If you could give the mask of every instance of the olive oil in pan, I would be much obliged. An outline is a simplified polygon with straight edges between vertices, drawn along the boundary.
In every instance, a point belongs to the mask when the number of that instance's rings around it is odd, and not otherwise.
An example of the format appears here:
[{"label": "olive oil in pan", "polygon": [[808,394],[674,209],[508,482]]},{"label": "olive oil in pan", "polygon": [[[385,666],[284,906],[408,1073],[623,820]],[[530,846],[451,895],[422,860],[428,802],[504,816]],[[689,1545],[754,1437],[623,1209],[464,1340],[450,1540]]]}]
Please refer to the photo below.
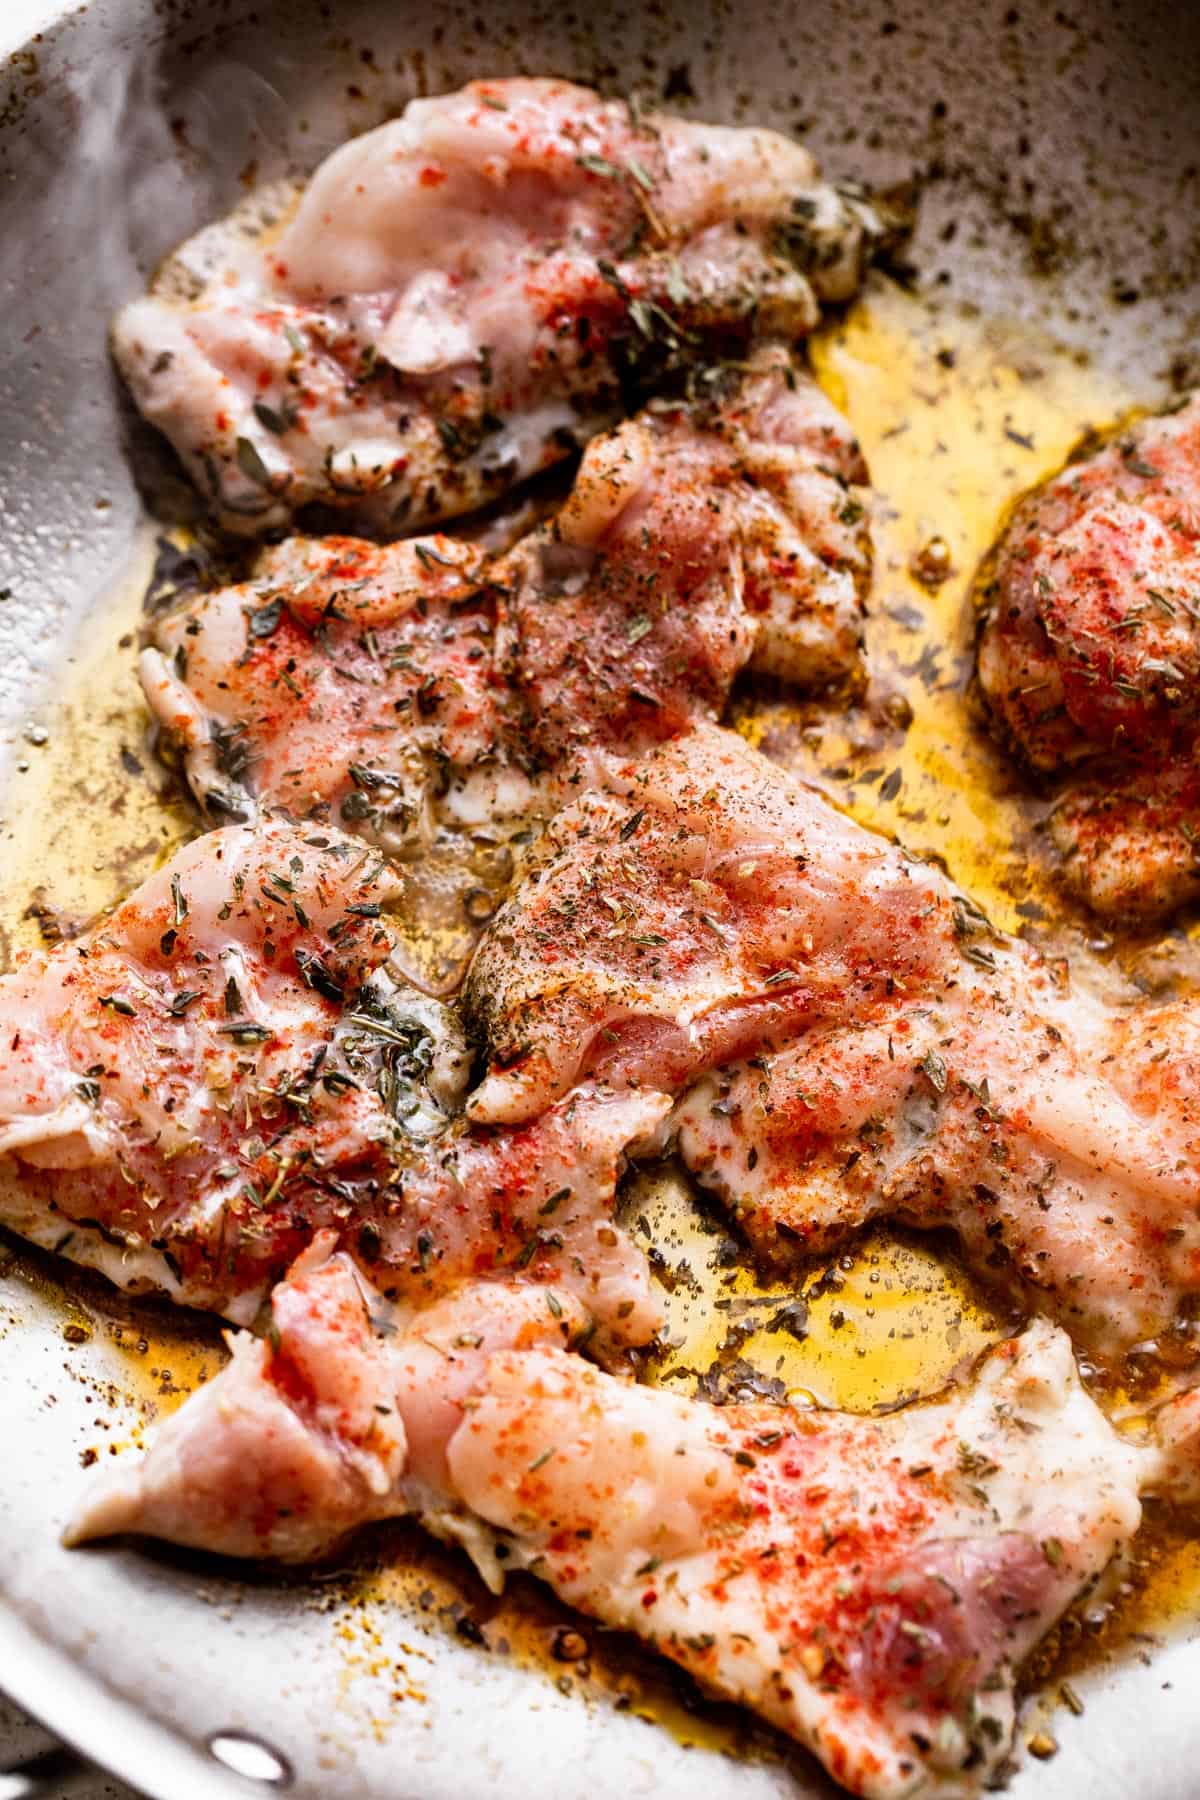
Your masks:
[{"label": "olive oil in pan", "polygon": [[142,1446],[146,1428],[177,1408],[190,1393],[212,1377],[227,1359],[219,1320],[170,1307],[166,1302],[125,1297],[95,1273],[66,1264],[13,1238],[0,1239],[1,1336],[10,1331],[48,1330],[57,1340],[52,1365],[54,1378],[81,1385],[95,1404],[73,1449],[83,1467]]},{"label": "olive oil in pan", "polygon": [[937,1391],[1012,1324],[984,1300],[958,1266],[916,1238],[877,1228],[849,1244],[844,1252],[811,1265],[799,1279],[785,1268],[768,1273],[748,1268],[716,1211],[700,1210],[690,1183],[681,1173],[668,1169],[641,1172],[630,1182],[623,1209],[626,1226],[649,1255],[667,1307],[666,1348],[649,1363],[647,1379],[681,1393],[700,1392],[714,1398],[760,1398],[862,1410]]},{"label": "olive oil in pan", "polygon": [[75,931],[139,883],[196,829],[195,817],[175,779],[161,767],[150,746],[150,726],[136,672],[138,636],[143,624],[142,602],[154,560],[154,533],[144,532],[127,575],[116,590],[97,604],[60,668],[58,689],[40,710],[21,741],[0,817],[0,960],[8,967],[17,951],[39,948]]},{"label": "olive oil in pan", "polygon": [[378,1678],[382,1672],[394,1679],[393,1703],[410,1704],[424,1699],[422,1642],[448,1636],[474,1647],[481,1656],[507,1659],[543,1675],[564,1693],[598,1708],[632,1712],[688,1745],[744,1760],[804,1759],[796,1746],[736,1706],[709,1701],[687,1674],[664,1661],[633,1636],[600,1626],[558,1602],[548,1590],[523,1573],[509,1579],[501,1596],[492,1596],[461,1557],[435,1543],[416,1526],[404,1523],[371,1534],[360,1547],[361,1562],[338,1596],[336,1629],[344,1641],[346,1666]]}]

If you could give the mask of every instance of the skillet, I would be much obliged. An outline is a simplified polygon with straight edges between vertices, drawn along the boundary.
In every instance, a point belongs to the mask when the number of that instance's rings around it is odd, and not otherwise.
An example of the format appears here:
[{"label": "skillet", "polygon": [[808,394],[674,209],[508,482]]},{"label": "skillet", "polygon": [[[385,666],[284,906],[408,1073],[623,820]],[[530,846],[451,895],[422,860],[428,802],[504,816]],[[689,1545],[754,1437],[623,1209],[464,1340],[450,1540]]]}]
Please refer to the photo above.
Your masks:
[{"label": "skillet", "polygon": [[[401,0],[99,0],[71,9],[36,0],[0,17],[0,637],[1,813],[10,837],[24,806],[21,764],[37,756],[70,655],[144,550],[143,506],[126,451],[141,448],[106,360],[106,321],[170,246],[229,207],[249,184],[310,167],[334,144],[390,114],[415,92],[436,92],[478,74],[557,72],[622,93],[636,86],[698,116],[759,121],[798,132],[833,173],[883,185],[918,178],[924,191],[912,261],[926,280],[987,311],[1050,327],[1153,404],[1173,369],[1200,379],[1200,8],[1107,0],[1062,10],[998,0],[810,0],[787,11],[767,0],[540,5],[539,0],[449,0],[434,13]],[[0,1246],[0,1687],[84,1755],[160,1800],[206,1800],[282,1787],[298,1795],[361,1800],[685,1796],[696,1790],[741,1800],[833,1793],[803,1757],[738,1761],[643,1722],[636,1707],[583,1703],[521,1654],[482,1650],[467,1631],[422,1630],[419,1611],[329,1583],[296,1583],[118,1546],[67,1556],[56,1535],[81,1481],[81,1445],[127,1443],[144,1404],[214,1359],[215,1334],[115,1300],[97,1284],[58,1281],[46,1262]],[[1010,1791],[1021,1800],[1183,1800],[1194,1793],[1200,1639],[1181,1626],[1146,1662],[1129,1655],[1078,1680],[1088,1712],[1050,1764],[1025,1766]],[[25,1790],[62,1793],[68,1764],[60,1761]],[[92,780],[82,739],[77,778]]]}]

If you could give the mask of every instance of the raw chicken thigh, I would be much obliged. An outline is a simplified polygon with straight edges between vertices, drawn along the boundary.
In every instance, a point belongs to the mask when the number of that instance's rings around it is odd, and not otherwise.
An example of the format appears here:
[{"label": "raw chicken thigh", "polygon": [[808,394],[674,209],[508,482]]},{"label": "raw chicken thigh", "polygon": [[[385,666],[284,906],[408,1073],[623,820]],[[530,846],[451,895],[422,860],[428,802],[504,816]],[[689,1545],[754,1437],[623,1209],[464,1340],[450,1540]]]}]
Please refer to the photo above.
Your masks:
[{"label": "raw chicken thigh", "polygon": [[978,676],[1002,736],[1037,770],[1064,774],[1065,781],[1049,825],[1069,885],[1097,911],[1118,920],[1153,920],[1200,892],[1200,685],[1200,396],[1171,413],[1133,424],[1091,458],[1074,463],[1020,505],[995,555],[979,645]]},{"label": "raw chicken thigh", "polygon": [[185,849],[88,934],[0,978],[0,1220],[40,1244],[101,1269],[125,1288],[153,1288],[244,1322],[318,1228],[330,1228],[388,1294],[423,1302],[469,1274],[559,1280],[592,1310],[600,1351],[650,1338],[661,1320],[642,1256],[611,1220],[624,1149],[654,1131],[670,1104],[663,1095],[612,1094],[592,1084],[518,1131],[470,1130],[456,1119],[468,1057],[451,1015],[398,979],[384,910],[399,884],[375,855],[351,838],[279,823],[214,831]]},{"label": "raw chicken thigh", "polygon": [[231,221],[182,246],[148,296],[124,308],[113,328],[114,354],[142,413],[166,434],[223,526],[245,533],[278,529],[311,501],[351,511],[384,534],[464,513],[574,450],[648,389],[687,366],[742,349],[756,331],[796,338],[816,325],[821,303],[852,295],[881,222],[869,204],[822,183],[804,149],[772,131],[705,126],[634,109],[558,80],[477,81],[460,92],[410,103],[403,116],[345,145],[320,167],[279,227],[258,239]]},{"label": "raw chicken thigh", "polygon": [[[143,650],[140,666],[145,695],[170,744],[181,748],[190,787],[209,818],[250,817],[258,806],[331,822],[369,837],[394,858],[430,841],[440,787],[446,808],[470,809],[464,789],[474,773],[494,766],[499,750],[500,710],[492,679],[495,591],[484,575],[483,559],[471,546],[441,536],[379,546],[354,538],[290,539],[262,555],[253,580],[204,595],[156,624],[156,646]],[[527,786],[516,769],[514,807],[528,801]]]},{"label": "raw chicken thigh", "polygon": [[721,1694],[748,1705],[808,1746],[853,1792],[881,1799],[975,1787],[1004,1756],[1013,1728],[1013,1670],[1076,1596],[1090,1587],[1139,1524],[1138,1487],[1165,1481],[1160,1451],[1121,1440],[1081,1387],[1066,1336],[1043,1323],[992,1350],[971,1381],[938,1399],[877,1418],[751,1403],[716,1407],[607,1376],[565,1349],[580,1321],[551,1290],[464,1289],[384,1340],[374,1333],[379,1307],[342,1256],[321,1264],[318,1249],[275,1295],[270,1338],[235,1340],[233,1363],[168,1421],[138,1464],[106,1471],[70,1524],[69,1541],[131,1530],[234,1553],[304,1558],[329,1550],[355,1521],[417,1510],[434,1531],[464,1542],[494,1586],[507,1569],[525,1567],[602,1622],[634,1631]]},{"label": "raw chicken thigh", "polygon": [[[152,1453],[135,1465],[119,1467],[88,1501],[68,1532],[70,1542],[131,1530],[223,1554],[302,1563],[322,1556],[362,1524],[411,1511],[427,1498],[416,1482],[426,1467],[444,1489],[442,1444],[458,1423],[462,1396],[477,1382],[494,1350],[580,1335],[584,1319],[569,1297],[550,1288],[498,1284],[425,1309],[401,1338],[395,1313],[344,1254],[331,1254],[332,1237],[321,1233],[271,1294],[267,1335],[230,1334],[230,1362],[156,1431]],[[423,1380],[435,1358],[446,1364],[430,1387]]]},{"label": "raw chicken thigh", "polygon": [[465,989],[470,1020],[490,1051],[487,1072],[467,1103],[471,1116],[488,1122],[533,1117],[581,1078],[683,1095],[672,1120],[685,1161],[720,1192],[759,1249],[775,1255],[822,1250],[879,1213],[954,1229],[979,1272],[1057,1319],[1105,1358],[1173,1329],[1181,1300],[1200,1291],[1200,1229],[1195,1204],[1200,1138],[1195,1086],[1200,1064],[1200,1010],[1193,1004],[1120,1010],[1101,1003],[1021,944],[1003,941],[943,876],[854,824],[725,731],[704,727],[637,764],[557,817],[531,853],[531,868],[480,944]]},{"label": "raw chicken thigh", "polygon": [[505,825],[579,784],[581,760],[630,753],[722,710],[734,677],[747,663],[811,688],[852,676],[858,667],[862,603],[871,557],[860,484],[867,476],[849,428],[782,348],[762,348],[740,371],[712,378],[690,404],[655,407],[591,444],[563,510],[504,556],[490,561],[468,544],[438,536],[378,547],[354,538],[292,539],[264,554],[253,581],[206,595],[157,623],[157,646],[142,653],[143,687],[168,738],[182,746],[192,791],[211,816],[277,807],[360,831],[393,857],[426,851],[440,830]]},{"label": "raw chicken thigh", "polygon": [[708,726],[635,764],[558,816],[473,960],[465,1000],[489,1063],[460,1118],[467,1055],[447,1012],[404,985],[383,910],[399,884],[373,852],[341,834],[282,823],[224,829],[188,848],[91,933],[0,980],[0,1132],[5,1222],[55,1249],[244,1321],[317,1228],[330,1227],[386,1292],[415,1305],[467,1276],[510,1272],[562,1282],[594,1316],[601,1352],[648,1341],[660,1321],[643,1260],[611,1216],[622,1161],[677,1139],[686,1163],[721,1194],[757,1248],[773,1257],[826,1248],[879,1213],[954,1229],[981,1274],[1056,1318],[1102,1358],[1177,1329],[1181,1301],[1200,1290],[1200,1230],[1195,1203],[1200,1014],[1193,1003],[1115,1011],[1075,988],[1021,945],[1001,942],[940,874],[852,824],[727,733]]},{"label": "raw chicken thigh", "polygon": [[619,1382],[562,1351],[498,1355],[448,1449],[456,1495],[504,1537],[506,1568],[526,1566],[579,1608],[640,1635],[719,1694],[750,1707],[812,1750],[843,1786],[874,1800],[975,1790],[1003,1759],[1012,1737],[1014,1671],[1058,1617],[1092,1584],[1138,1526],[1138,1480],[1158,1462],[1120,1441],[1080,1384],[1067,1337],[1041,1324],[989,1354],[973,1382],[935,1401],[876,1418],[750,1403],[716,1406]]},{"label": "raw chicken thigh", "polygon": [[490,926],[476,953],[463,994],[469,1022],[488,1050],[488,1070],[468,1103],[474,1117],[490,1121],[531,1118],[590,1070],[666,1090],[773,1037],[783,1041],[821,1016],[838,1018],[891,999],[900,987],[919,992],[961,977],[969,965],[962,955],[955,897],[942,876],[851,821],[724,730],[707,726],[616,772],[610,782],[557,815],[531,850],[524,878]]},{"label": "raw chicken thigh", "polygon": [[757,1251],[772,1261],[823,1252],[878,1215],[954,1232],[971,1267],[1023,1309],[1044,1310],[1098,1357],[1113,1359],[1140,1341],[1177,1339],[1179,1353],[1196,1355],[1193,1328],[1180,1317],[1181,1302],[1200,1291],[1200,1237],[1195,1224],[1196,1145],[1190,1100],[1162,1114],[1130,1092],[1151,1056],[1123,1074],[1112,1059],[1119,1033],[1107,1033],[1080,996],[1062,996],[1044,972],[998,950],[993,981],[966,979],[907,1003],[874,1010],[850,1024],[822,1024],[778,1052],[770,1049],[708,1075],[681,1101],[674,1116],[682,1158],[701,1181],[717,1190]]},{"label": "raw chicken thigh", "polygon": [[747,665],[806,689],[820,689],[859,675],[863,605],[871,564],[863,459],[850,427],[781,345],[762,346],[735,371],[714,372],[696,385],[691,403],[677,407],[659,402],[590,447],[571,495],[556,519],[518,545],[493,571],[505,595],[499,653],[513,692],[522,736],[551,767],[594,750],[629,754],[722,712],[734,677]]},{"label": "raw chicken thigh", "polygon": [[[204,1385],[155,1432],[153,1454],[134,1470],[119,1467],[72,1531],[70,1541],[135,1527],[169,1539],[234,1556],[271,1556],[283,1561],[308,1561],[356,1527],[388,1514],[407,1463],[407,1439],[395,1401],[395,1382],[387,1342],[368,1317],[371,1300],[348,1257],[329,1258],[329,1243],[319,1236],[272,1292],[268,1335],[230,1334],[231,1359],[217,1377]],[[387,1311],[376,1301],[379,1328]]]},{"label": "raw chicken thigh", "polygon": [[[220,827],[180,852],[94,928],[0,977],[0,1222],[134,1290],[155,1289],[251,1328],[228,1334],[230,1362],[154,1434],[90,1486],[67,1542],[131,1531],[237,1557],[322,1559],[363,1525],[408,1514],[467,1550],[492,1588],[527,1569],[603,1625],[630,1631],[809,1748],[844,1786],[869,1800],[963,1796],[1002,1771],[1019,1666],[1065,1611],[1092,1591],[1138,1530],[1142,1497],[1200,1505],[1200,1388],[1117,1432],[1081,1381],[1070,1338],[1102,1361],[1157,1341],[1177,1369],[1196,1359],[1190,1303],[1200,1296],[1200,1006],[1116,1007],[1001,935],[943,874],[872,835],[721,729],[733,681],[746,669],[813,692],[860,678],[864,600],[871,569],[866,468],[848,426],[793,359],[823,305],[849,298],[884,225],[870,205],[822,183],[807,152],[765,131],[707,127],[545,80],[479,82],[408,110],[332,155],[277,218],[247,211],[191,240],[114,326],[114,353],[145,417],[159,425],[221,526],[280,535],[313,503],[384,539],[466,513],[581,450],[571,493],[552,518],[531,498],[507,523],[387,542],[293,535],[261,552],[250,577],[155,618],[142,686],[209,822]],[[1159,914],[1196,891],[1200,843],[1200,398],[1078,461],[1019,507],[991,570],[978,673],[999,730],[1037,770],[1067,776],[1050,828],[1071,879],[1099,911]],[[951,1230],[970,1264],[1011,1300],[1044,1315],[934,1398],[868,1415],[740,1401],[717,1406],[637,1383],[664,1318],[645,1259],[616,1216],[626,1161],[676,1151],[765,1263],[828,1251],[876,1217]],[[502,845],[518,877],[474,952],[458,1018],[406,963],[399,916],[448,842]]]}]

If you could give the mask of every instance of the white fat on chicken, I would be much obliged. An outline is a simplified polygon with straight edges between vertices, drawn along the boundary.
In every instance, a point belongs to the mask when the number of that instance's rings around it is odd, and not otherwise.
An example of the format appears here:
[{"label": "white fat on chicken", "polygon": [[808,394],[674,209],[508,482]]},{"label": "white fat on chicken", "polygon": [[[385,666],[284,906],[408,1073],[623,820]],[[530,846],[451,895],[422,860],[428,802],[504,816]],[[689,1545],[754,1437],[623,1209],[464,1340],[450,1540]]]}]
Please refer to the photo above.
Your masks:
[{"label": "white fat on chicken", "polygon": [[754,330],[796,338],[816,324],[822,302],[849,298],[882,223],[862,198],[822,183],[807,151],[773,131],[718,127],[647,114],[559,80],[478,81],[456,93],[411,102],[402,116],[345,145],[324,162],[276,227],[257,240],[236,217],[181,247],[147,296],[122,309],[113,328],[114,355],[142,413],[171,440],[204,498],[227,528],[252,533],[276,529],[312,501],[356,512],[385,532],[463,513],[569,453],[655,382],[686,364],[745,343]]},{"label": "white fat on chicken", "polygon": [[68,1542],[130,1530],[221,1551],[301,1560],[325,1553],[357,1522],[416,1511],[438,1535],[463,1542],[495,1586],[508,1568],[526,1568],[602,1623],[632,1630],[695,1674],[711,1691],[749,1706],[812,1749],[843,1785],[871,1799],[973,1791],[1004,1758],[1012,1735],[1014,1669],[1074,1599],[1088,1591],[1138,1528],[1140,1486],[1162,1481],[1162,1452],[1120,1438],[1082,1388],[1066,1335],[1043,1323],[991,1351],[971,1379],[934,1400],[876,1417],[754,1403],[716,1407],[603,1374],[568,1348],[586,1316],[558,1289],[465,1288],[400,1329],[344,1257],[313,1253],[275,1297],[272,1335],[235,1341],[233,1362],[162,1428],[145,1456],[92,1482],[68,1529]]}]

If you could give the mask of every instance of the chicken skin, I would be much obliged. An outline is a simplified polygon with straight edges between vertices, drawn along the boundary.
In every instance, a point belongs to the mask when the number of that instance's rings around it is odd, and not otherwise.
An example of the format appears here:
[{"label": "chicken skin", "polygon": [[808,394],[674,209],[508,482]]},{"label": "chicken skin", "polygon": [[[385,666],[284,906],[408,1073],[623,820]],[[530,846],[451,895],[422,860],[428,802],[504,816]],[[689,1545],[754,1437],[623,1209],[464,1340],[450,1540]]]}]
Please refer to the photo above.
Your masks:
[{"label": "chicken skin", "polygon": [[466,1288],[396,1330],[346,1259],[315,1248],[275,1296],[269,1337],[234,1339],[232,1363],[162,1427],[144,1459],[105,1472],[72,1518],[68,1542],[130,1530],[229,1553],[303,1560],[329,1550],[356,1522],[416,1511],[437,1534],[462,1541],[495,1587],[509,1568],[527,1568],[582,1611],[641,1636],[716,1692],[749,1706],[811,1748],[843,1785],[872,1798],[973,1791],[1001,1761],[1012,1735],[1014,1668],[1130,1538],[1140,1520],[1139,1487],[1163,1487],[1172,1453],[1120,1439],[1081,1386],[1066,1336],[1044,1323],[993,1349],[971,1380],[932,1401],[875,1417],[756,1403],[718,1407],[605,1375],[565,1347],[578,1334],[580,1317],[551,1291]]},{"label": "chicken skin", "polygon": [[[475,1289],[420,1311],[410,1329],[400,1335],[404,1315],[390,1306],[325,1232],[317,1237],[271,1294],[267,1334],[230,1333],[231,1361],[156,1430],[152,1454],[96,1489],[68,1530],[68,1542],[130,1530],[227,1555],[303,1563],[320,1558],[361,1525],[427,1506],[433,1516],[446,1486],[443,1446],[461,1416],[461,1399],[480,1378],[495,1350],[580,1337],[586,1317],[564,1291],[511,1284]],[[436,1357],[447,1364],[432,1384],[427,1377]]]},{"label": "chicken skin", "polygon": [[977,653],[980,683],[1001,736],[1035,769],[1064,778],[1048,827],[1068,885],[1098,913],[1119,922],[1148,922],[1164,917],[1200,890],[1200,752],[1200,606],[1200,397],[1193,397],[1175,411],[1131,425],[1091,458],[1073,463],[1019,506],[995,556]]},{"label": "chicken skin", "polygon": [[867,475],[850,429],[781,347],[762,347],[741,370],[708,381],[690,403],[653,409],[591,443],[563,511],[496,560],[442,535],[379,547],[354,538],[292,539],[264,553],[253,581],[206,595],[162,619],[141,663],[146,696],[169,739],[182,747],[192,790],[212,818],[277,807],[363,833],[393,858],[425,852],[441,831],[503,826],[573,790],[594,759],[628,755],[723,709],[734,677],[747,664],[814,688],[855,674],[871,553],[860,487]]},{"label": "chicken skin", "polygon": [[661,1321],[643,1258],[611,1218],[624,1149],[654,1132],[670,1105],[665,1096],[614,1094],[592,1084],[518,1131],[471,1130],[456,1116],[467,1073],[467,1051],[449,1013],[397,979],[385,910],[398,881],[355,839],[278,822],[214,831],[182,851],[89,933],[0,977],[0,1219],[14,1230],[135,1290],[150,1287],[244,1323],[317,1229],[330,1229],[389,1295],[423,1302],[466,1275],[560,1281],[592,1310],[598,1350],[648,1341]]},{"label": "chicken skin", "polygon": [[775,1257],[824,1250],[879,1214],[953,1228],[978,1272],[1062,1324],[1104,1359],[1177,1328],[1181,1302],[1200,1291],[1200,1229],[1195,1206],[1200,1134],[1195,1095],[1200,1063],[1200,1013],[1194,1004],[1121,1010],[1101,1002],[1020,943],[1002,940],[943,876],[843,817],[727,732],[705,727],[634,765],[557,817],[532,852],[529,872],[483,938],[467,978],[467,1016],[490,1052],[485,1075],[468,1100],[470,1116],[493,1122],[534,1117],[581,1079],[680,1096],[671,1123],[686,1163],[724,1198],[759,1250]]},{"label": "chicken skin", "polygon": [[221,524],[249,535],[280,528],[312,501],[345,510],[383,536],[467,512],[570,453],[668,376],[721,354],[740,354],[755,332],[798,338],[817,324],[821,303],[851,296],[881,222],[866,202],[821,183],[812,157],[773,131],[716,127],[634,110],[559,80],[477,81],[457,93],[412,102],[401,117],[345,145],[323,163],[278,228],[259,240],[227,223],[182,246],[148,296],[124,308],[113,327],[114,355],[141,412],[168,437]]}]

